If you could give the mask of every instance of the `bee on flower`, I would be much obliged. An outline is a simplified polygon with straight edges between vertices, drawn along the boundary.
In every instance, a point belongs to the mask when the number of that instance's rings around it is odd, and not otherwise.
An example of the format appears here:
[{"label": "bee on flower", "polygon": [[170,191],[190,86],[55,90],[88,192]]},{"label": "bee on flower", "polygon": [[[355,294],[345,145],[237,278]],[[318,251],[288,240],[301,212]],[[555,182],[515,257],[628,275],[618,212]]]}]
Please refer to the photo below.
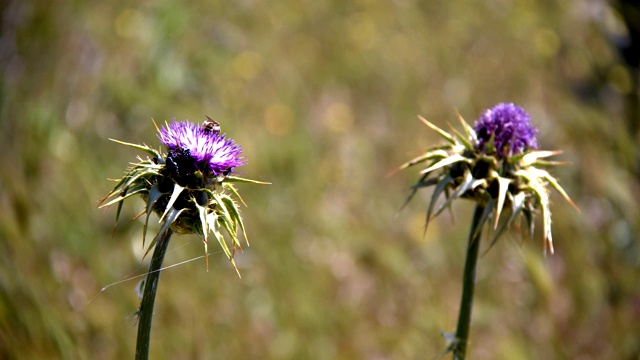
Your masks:
[{"label": "bee on flower", "polygon": [[[197,233],[203,240],[206,254],[208,254],[208,245],[209,233],[213,233],[226,255],[234,265],[233,254],[242,247],[238,238],[239,231],[245,232],[238,205],[242,200],[233,183],[238,182],[261,183],[235,176],[236,168],[245,165],[246,161],[242,154],[242,148],[232,140],[221,134],[219,124],[208,117],[203,124],[174,120],[157,129],[157,136],[164,148],[160,150],[144,145],[133,144],[110,139],[116,142],[143,151],[149,156],[145,159],[138,157],[138,162],[132,164],[114,188],[101,202],[101,207],[118,204],[116,219],[117,223],[123,201],[135,195],[140,195],[147,205],[141,215],[146,215],[143,230],[143,247],[144,245],[149,218],[152,212],[158,215],[162,224],[160,230],[147,249],[147,253],[151,250],[158,240],[169,231],[181,234]],[[227,244],[223,235],[223,229],[231,240],[231,245]]]}]

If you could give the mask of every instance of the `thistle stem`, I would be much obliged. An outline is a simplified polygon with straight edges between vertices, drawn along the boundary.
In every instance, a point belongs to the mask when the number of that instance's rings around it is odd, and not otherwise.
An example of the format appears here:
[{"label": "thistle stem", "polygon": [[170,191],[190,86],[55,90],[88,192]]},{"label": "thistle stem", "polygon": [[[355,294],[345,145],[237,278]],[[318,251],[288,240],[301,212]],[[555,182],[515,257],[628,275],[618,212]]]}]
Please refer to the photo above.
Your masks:
[{"label": "thistle stem", "polygon": [[172,229],[168,229],[159,239],[156,244],[147,275],[142,299],[139,310],[139,321],[137,338],[136,353],[135,360],[146,360],[149,358],[150,338],[152,319],[155,300],[157,288],[160,276],[160,271],[172,233]]},{"label": "thistle stem", "polygon": [[475,209],[469,234],[467,252],[463,276],[463,288],[458,320],[455,336],[455,344],[453,348],[453,360],[465,360],[471,318],[474,292],[476,277],[476,271],[480,242],[481,232],[478,228],[481,224],[481,220],[485,206],[478,204]]}]

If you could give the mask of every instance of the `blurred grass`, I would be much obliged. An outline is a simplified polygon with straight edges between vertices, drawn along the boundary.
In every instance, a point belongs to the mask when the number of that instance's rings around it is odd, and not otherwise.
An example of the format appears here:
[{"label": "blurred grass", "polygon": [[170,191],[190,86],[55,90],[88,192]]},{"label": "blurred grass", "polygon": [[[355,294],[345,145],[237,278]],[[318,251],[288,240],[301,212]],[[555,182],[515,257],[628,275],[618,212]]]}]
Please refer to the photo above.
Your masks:
[{"label": "blurred grass", "polygon": [[[243,277],[239,280],[221,252],[214,255],[207,273],[202,259],[163,272],[152,336],[152,359],[406,359],[435,357],[444,347],[439,330],[451,331],[455,325],[469,208],[464,202],[454,205],[455,221],[444,215],[422,237],[426,192],[396,216],[415,173],[384,175],[438,138],[415,119],[419,113],[440,126],[455,121],[455,109],[471,122],[482,109],[507,100],[528,108],[540,130],[541,148],[565,150],[559,158],[573,164],[554,171],[582,211],[578,214],[557,197],[553,197],[555,256],[543,257],[541,241],[521,242],[515,231],[481,259],[470,351],[474,359],[638,359],[640,352],[640,278],[637,134],[628,134],[623,104],[631,79],[605,35],[616,19],[604,2],[412,2],[354,1],[210,2],[64,2],[10,1],[2,4],[0,120],[0,358],[116,359],[133,357],[136,323],[131,314],[136,310],[135,279],[100,290],[104,286],[146,271],[141,254],[141,223],[123,221],[112,239],[114,209],[96,210],[96,202],[137,154],[106,139],[157,144],[151,118],[162,121],[174,118],[201,121],[207,114],[222,123],[223,131],[243,145],[248,161],[246,176],[274,183],[269,186],[243,186],[240,190],[249,207],[243,212],[251,245],[237,258]],[[201,256],[201,243],[196,237],[175,237],[166,260],[167,265]],[[122,218],[131,218],[143,207],[128,204]]]}]

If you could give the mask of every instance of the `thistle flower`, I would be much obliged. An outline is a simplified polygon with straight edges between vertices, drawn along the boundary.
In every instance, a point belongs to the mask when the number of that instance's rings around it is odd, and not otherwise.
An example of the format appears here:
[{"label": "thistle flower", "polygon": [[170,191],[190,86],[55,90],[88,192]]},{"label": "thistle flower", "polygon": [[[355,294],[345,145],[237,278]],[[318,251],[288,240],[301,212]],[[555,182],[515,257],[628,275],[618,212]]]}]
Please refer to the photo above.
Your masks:
[{"label": "thistle flower", "polygon": [[[398,170],[425,163],[427,167],[421,171],[422,176],[412,188],[407,203],[420,188],[435,186],[428,209],[426,223],[450,206],[455,199],[462,198],[471,199],[477,203],[472,220],[463,275],[463,288],[456,331],[452,334],[444,334],[448,344],[445,352],[452,352],[455,360],[465,359],[470,324],[481,230],[487,222],[492,223],[494,234],[487,250],[491,248],[509,225],[522,214],[532,237],[534,228],[534,216],[539,209],[542,214],[544,249],[553,252],[549,204],[548,185],[552,186],[572,205],[571,200],[553,177],[540,167],[561,164],[557,162],[541,160],[558,153],[557,151],[537,151],[536,130],[531,124],[530,115],[522,108],[513,104],[502,103],[483,112],[473,128],[457,115],[464,129],[464,135],[452,127],[453,135],[444,131],[421,117],[421,121],[436,132],[445,140],[446,144],[430,148],[426,153],[402,165]],[[437,209],[435,205],[443,193],[445,200]]]},{"label": "thistle flower", "polygon": [[491,139],[494,139],[493,147],[497,157],[502,158],[510,157],[530,149],[537,149],[536,133],[539,131],[531,125],[531,117],[524,109],[511,103],[501,103],[490,109],[485,110],[474,124],[474,129],[478,139],[477,148],[486,151],[487,147],[491,148]]},{"label": "thistle flower", "polygon": [[168,148],[167,166],[172,176],[178,180],[187,181],[193,177],[193,173],[198,171],[210,179],[222,175],[226,176],[236,167],[244,165],[244,159],[240,156],[242,152],[241,147],[235,144],[233,140],[227,139],[218,132],[207,131],[203,126],[197,125],[188,121],[178,122],[174,119],[167,127],[161,127],[160,132],[157,136],[163,145]]},{"label": "thistle flower", "polygon": [[[434,147],[422,155],[402,165],[399,170],[427,162],[427,167],[421,171],[421,177],[413,187],[407,202],[414,196],[418,189],[431,186],[435,187],[427,213],[427,225],[432,216],[436,216],[449,206],[455,199],[462,198],[470,199],[484,206],[485,210],[477,231],[490,219],[495,231],[489,249],[509,226],[522,214],[527,224],[530,234],[533,235],[535,214],[539,209],[543,217],[543,233],[544,249],[553,253],[548,185],[557,190],[571,205],[575,206],[556,180],[543,167],[562,164],[542,159],[560,153],[556,151],[537,151],[536,130],[531,124],[531,117],[524,109],[513,104],[501,103],[492,108],[485,110],[474,124],[473,128],[457,115],[464,129],[464,135],[452,127],[453,135],[448,133],[421,117],[421,121],[434,130],[446,141],[445,145]],[[436,203],[442,194],[446,195],[444,203],[436,208]],[[505,208],[509,209],[508,216],[505,216]]]},{"label": "thistle flower", "polygon": [[[146,215],[143,231],[143,248],[150,214],[154,211],[160,218],[161,228],[147,249],[145,254],[155,247],[145,282],[140,307],[137,312],[139,316],[136,359],[147,360],[149,355],[151,325],[156,292],[162,264],[172,233],[196,233],[203,239],[206,263],[208,268],[208,235],[211,231],[240,276],[234,261],[235,251],[242,248],[238,239],[239,229],[246,235],[236,199],[242,201],[232,182],[262,183],[233,176],[235,168],[245,164],[241,148],[231,140],[220,134],[220,125],[208,117],[200,126],[188,121],[179,122],[175,120],[158,130],[158,138],[166,148],[166,153],[148,146],[133,144],[110,139],[115,142],[146,152],[149,156],[145,159],[138,157],[138,162],[132,164],[110,193],[100,201],[101,207],[117,204],[116,226],[124,200],[140,194],[146,204],[145,208],[138,216]],[[231,241],[231,251],[222,233],[223,228]]]},{"label": "thistle flower", "polygon": [[[173,232],[185,234],[196,233],[203,239],[206,255],[208,255],[208,238],[211,231],[234,266],[233,254],[242,248],[237,236],[239,231],[245,232],[237,201],[243,202],[232,183],[237,182],[261,183],[256,181],[241,178],[233,175],[236,168],[245,164],[241,147],[219,132],[219,124],[208,118],[201,126],[185,120],[180,122],[175,119],[158,129],[158,138],[165,147],[164,151],[155,149],[146,145],[138,145],[110,139],[115,142],[141,150],[149,155],[146,159],[138,158],[138,162],[131,164],[124,176],[107,196],[101,200],[101,207],[117,204],[116,224],[117,223],[123,201],[135,195],[141,195],[147,206],[139,216],[146,215],[143,230],[143,246],[144,246],[150,213],[155,212],[159,216],[162,227],[147,249],[146,254],[169,229]],[[231,240],[230,246],[225,240],[222,231],[223,229]]]}]

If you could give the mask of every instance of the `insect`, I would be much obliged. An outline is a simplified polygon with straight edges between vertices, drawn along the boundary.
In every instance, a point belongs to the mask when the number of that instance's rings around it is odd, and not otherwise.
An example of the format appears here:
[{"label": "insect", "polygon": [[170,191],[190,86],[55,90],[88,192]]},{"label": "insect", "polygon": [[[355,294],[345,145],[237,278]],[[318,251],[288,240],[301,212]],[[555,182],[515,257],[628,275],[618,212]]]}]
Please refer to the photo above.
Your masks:
[{"label": "insect", "polygon": [[204,121],[202,125],[202,129],[206,132],[211,133],[217,135],[220,133],[221,129],[219,123],[215,121],[208,116],[206,116],[207,120]]}]

